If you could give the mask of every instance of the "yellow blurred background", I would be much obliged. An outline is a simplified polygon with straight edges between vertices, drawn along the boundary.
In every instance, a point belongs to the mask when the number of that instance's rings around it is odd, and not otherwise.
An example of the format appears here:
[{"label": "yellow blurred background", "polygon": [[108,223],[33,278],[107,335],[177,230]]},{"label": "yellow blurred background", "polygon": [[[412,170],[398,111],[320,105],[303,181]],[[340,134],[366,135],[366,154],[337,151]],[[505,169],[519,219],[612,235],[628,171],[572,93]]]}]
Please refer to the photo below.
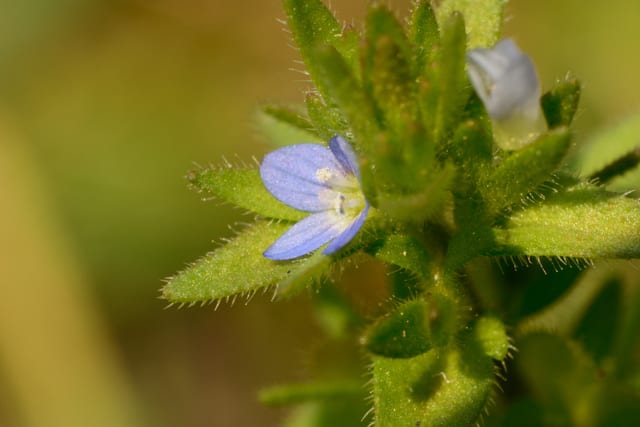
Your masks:
[{"label": "yellow blurred background", "polygon": [[[305,377],[304,356],[318,330],[308,313],[309,296],[271,304],[270,295],[258,296],[247,304],[165,309],[166,303],[158,298],[162,280],[213,248],[216,240],[233,235],[227,224],[252,219],[238,211],[214,201],[202,202],[197,194],[188,190],[183,176],[195,164],[249,161],[270,149],[251,121],[259,101],[299,103],[309,86],[294,60],[297,55],[277,18],[284,18],[279,0],[98,0],[0,1],[0,426],[16,427],[135,426],[276,426],[283,412],[258,405],[254,396],[259,387]],[[640,58],[638,53],[640,1],[514,0],[509,3],[505,34],[514,37],[536,62],[545,89],[569,70],[584,81],[584,97],[576,122],[578,140],[640,109]],[[361,24],[367,0],[332,0],[340,19]],[[405,17],[409,0],[387,2]]]}]

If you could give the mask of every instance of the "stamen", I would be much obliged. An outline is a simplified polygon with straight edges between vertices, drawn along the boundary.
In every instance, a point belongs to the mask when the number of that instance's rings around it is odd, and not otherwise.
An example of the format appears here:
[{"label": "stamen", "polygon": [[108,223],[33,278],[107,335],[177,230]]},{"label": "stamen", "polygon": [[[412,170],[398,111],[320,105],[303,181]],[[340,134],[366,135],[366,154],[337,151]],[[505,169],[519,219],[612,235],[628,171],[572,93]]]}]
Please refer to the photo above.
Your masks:
[{"label": "stamen", "polygon": [[321,168],[316,171],[316,176],[321,182],[325,183],[334,177],[334,175],[332,171],[328,168]]},{"label": "stamen", "polygon": [[336,202],[336,212],[340,214],[340,215],[344,215],[345,213],[344,207],[344,203],[346,199],[344,195],[340,193],[339,192]]}]

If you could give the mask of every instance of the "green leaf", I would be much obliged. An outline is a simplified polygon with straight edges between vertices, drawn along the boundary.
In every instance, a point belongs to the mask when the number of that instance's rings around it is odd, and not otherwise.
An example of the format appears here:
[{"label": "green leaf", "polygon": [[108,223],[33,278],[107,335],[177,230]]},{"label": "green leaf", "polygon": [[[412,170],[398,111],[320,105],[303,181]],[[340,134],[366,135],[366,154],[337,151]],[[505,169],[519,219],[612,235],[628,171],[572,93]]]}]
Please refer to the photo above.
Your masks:
[{"label": "green leaf", "polygon": [[409,194],[385,193],[378,194],[378,202],[379,208],[391,217],[404,221],[416,223],[421,223],[428,219],[432,218],[442,212],[443,205],[449,200],[449,190],[453,185],[456,170],[452,165],[446,164],[443,168],[439,168],[422,174],[413,176],[414,185],[419,188],[409,188],[415,192]]},{"label": "green leaf", "polygon": [[429,297],[404,302],[392,312],[384,316],[374,323],[365,334],[363,341],[366,349],[370,352],[377,355],[392,358],[410,358],[422,354],[434,347],[441,347],[447,344],[456,331],[457,323],[457,313],[451,300],[439,294],[430,293]]},{"label": "green leaf", "polygon": [[376,123],[371,122],[375,116],[373,106],[355,77],[351,72],[344,60],[334,48],[324,46],[316,49],[315,53],[318,64],[318,76],[317,81],[321,82],[327,89],[328,96],[324,99],[331,101],[341,109],[352,128],[356,138],[356,144],[365,144],[373,133],[372,128],[377,129]]},{"label": "green leaf", "polygon": [[516,344],[519,350],[519,355],[515,360],[515,367],[524,385],[541,405],[540,412],[542,419],[538,425],[553,425],[636,426],[640,420],[640,399],[636,390],[621,382],[617,381],[610,375],[611,361],[607,357],[601,366],[597,365],[591,357],[578,342],[549,333],[534,333],[520,338]]},{"label": "green leaf", "polygon": [[310,402],[299,405],[294,410],[286,419],[281,427],[335,427],[338,419],[340,427],[362,427],[363,423],[363,415],[367,410],[365,397],[359,394],[356,398],[353,397],[337,400],[318,402]]},{"label": "green leaf", "polygon": [[618,265],[616,269],[624,275],[623,280],[623,299],[621,311],[612,352],[612,356],[616,364],[616,376],[621,379],[631,381],[630,377],[635,374],[635,388],[640,391],[640,371],[637,360],[636,353],[638,346],[638,336],[640,336],[640,286],[637,286],[637,271],[635,266],[625,262],[624,265]]},{"label": "green leaf", "polygon": [[[473,209],[466,213],[464,218],[461,222],[463,223],[460,230],[454,234],[448,246],[445,261],[445,273],[454,274],[459,269],[463,267],[467,262],[483,254],[489,253],[495,249],[495,240],[494,231],[487,222],[483,212]],[[477,222],[474,228],[472,221],[475,216]],[[456,208],[456,211],[462,210],[464,208]]]},{"label": "green leaf", "polygon": [[514,213],[503,227],[494,229],[497,246],[490,251],[493,255],[519,255],[588,258],[640,258],[640,202],[596,187],[583,185],[551,196],[543,203],[532,205],[521,211]]},{"label": "green leaf", "polygon": [[420,122],[417,103],[416,72],[412,63],[413,53],[403,27],[390,10],[380,5],[372,7],[368,15],[365,36],[366,43],[363,49],[363,81],[364,89],[375,105],[374,111],[379,122],[383,125],[385,132],[376,135],[376,144],[371,156],[376,168],[379,189],[384,187],[387,192],[406,194],[414,194],[422,189],[423,182],[428,181],[434,160],[434,144]]},{"label": "green leaf", "polygon": [[570,146],[570,135],[566,129],[560,129],[541,136],[535,141],[510,155],[486,178],[481,181],[480,190],[490,212],[496,212],[512,204],[527,201],[529,193],[535,191],[538,186],[551,179],[554,172],[558,170]]},{"label": "green leaf", "polygon": [[460,165],[459,171],[461,175],[459,178],[469,187],[465,190],[456,187],[456,193],[463,193],[471,190],[478,180],[478,174],[480,170],[487,169],[493,158],[493,142],[490,131],[483,123],[475,119],[468,119],[461,123],[456,130],[452,139],[447,155],[454,161],[456,165]]},{"label": "green leaf", "polygon": [[325,105],[321,97],[312,93],[307,95],[305,101],[309,117],[312,122],[317,134],[321,136],[324,141],[327,141],[336,135],[340,135],[345,136],[349,134],[348,124],[339,110],[334,107],[329,107]]},{"label": "green leaf", "polygon": [[274,406],[297,404],[307,402],[332,400],[341,399],[352,396],[360,396],[362,393],[362,383],[351,380],[342,380],[344,381],[318,382],[275,386],[262,390],[259,394],[259,400],[264,404]]},{"label": "green leaf", "polygon": [[415,300],[404,303],[391,313],[387,314],[374,323],[365,334],[363,341],[365,348],[370,352],[377,355],[393,358],[410,358],[426,352],[432,347],[429,335],[425,301]]},{"label": "green leaf", "polygon": [[[557,425],[584,425],[595,417],[599,404],[605,403],[601,400],[604,396],[597,394],[598,388],[602,387],[597,368],[591,359],[577,343],[549,333],[535,333],[523,337],[515,343],[519,350],[519,355],[516,361],[516,368],[526,385],[539,400],[554,408],[554,420]],[[548,414],[550,408],[545,408],[544,413]]]},{"label": "green leaf", "polygon": [[429,266],[432,261],[430,256],[423,246],[416,238],[411,235],[395,233],[388,234],[382,239],[377,241],[367,249],[370,254],[383,261],[395,265],[412,272],[423,278],[427,278],[429,274]]},{"label": "green leaf", "polygon": [[563,81],[556,84],[552,90],[544,94],[541,99],[541,105],[549,128],[551,129],[562,126],[569,127],[577,110],[581,93],[581,86],[578,80],[572,77],[568,77]]},{"label": "green leaf", "polygon": [[640,189],[640,169],[638,166],[640,163],[640,146],[632,151],[614,161],[602,169],[589,176],[589,179],[601,185],[605,185],[608,188],[613,190],[624,191],[631,189]]},{"label": "green leaf", "polygon": [[465,70],[466,56],[466,41],[465,24],[460,14],[454,13],[451,18],[441,25],[441,47],[434,52],[432,62],[426,70],[426,74],[420,77],[418,88],[422,122],[425,128],[431,132],[434,141],[441,142],[452,132],[452,126],[458,122],[463,112],[463,108],[469,96],[470,92]]},{"label": "green leaf", "polygon": [[340,292],[333,284],[329,283],[323,282],[315,294],[314,316],[318,325],[326,336],[333,339],[349,339],[352,332],[357,329],[360,329],[364,319],[356,311],[347,297]]},{"label": "green leaf", "polygon": [[319,58],[315,55],[319,46],[331,46],[335,48],[346,63],[351,73],[357,74],[359,68],[357,49],[360,38],[356,31],[345,27],[339,23],[331,12],[321,0],[284,0],[284,8],[288,18],[288,25],[308,70],[323,96],[326,95],[326,87],[322,80],[317,79],[319,71]]},{"label": "green leaf", "polygon": [[424,71],[424,68],[428,62],[434,48],[438,44],[440,40],[438,24],[430,0],[419,0],[416,5],[411,15],[410,22],[410,39],[414,46],[415,51],[414,62],[416,71],[420,74]]},{"label": "green leaf", "polygon": [[[640,113],[636,113],[613,127],[599,133],[585,143],[580,146],[580,150],[576,150],[571,162],[572,169],[576,171],[584,178],[596,175],[601,171],[614,163],[621,158],[640,149],[640,141],[638,137],[640,133]],[[637,155],[635,161],[628,165],[620,164],[618,169],[610,171],[608,179],[612,181],[608,185],[609,189],[621,191],[640,188],[640,171]]]},{"label": "green leaf", "polygon": [[466,24],[468,37],[468,48],[473,49],[479,47],[493,47],[499,39],[501,31],[505,5],[508,0],[443,0],[437,10],[438,22],[442,25],[455,12],[460,12],[464,18]]},{"label": "green leaf", "polygon": [[299,112],[285,107],[272,105],[265,105],[258,111],[256,119],[260,131],[271,143],[277,146],[282,146],[305,142],[322,142],[312,123]]},{"label": "green leaf", "polygon": [[307,258],[305,268],[299,269],[291,270],[287,277],[280,282],[277,288],[276,296],[279,298],[288,298],[296,295],[306,287],[310,281],[310,278],[315,279],[321,277],[328,267],[332,258],[323,254],[320,249]]},{"label": "green leaf", "polygon": [[223,246],[217,249],[167,281],[162,290],[162,297],[172,303],[205,303],[239,295],[252,296],[256,291],[272,285],[281,284],[291,286],[297,282],[307,283],[317,275],[319,267],[323,271],[328,265],[330,258],[318,252],[310,257],[284,262],[278,262],[267,259],[261,253],[289,228],[291,224],[261,221],[250,227]]},{"label": "green leaf", "polygon": [[587,271],[572,285],[570,289],[552,303],[539,311],[522,319],[517,326],[517,333],[521,335],[536,332],[554,331],[561,335],[568,337],[572,334],[587,310],[606,283],[606,276],[610,273],[604,269],[592,269]]},{"label": "green leaf", "polygon": [[309,214],[290,207],[277,200],[265,188],[257,169],[237,169],[229,166],[220,168],[210,167],[190,172],[187,177],[190,183],[197,191],[207,193],[240,207],[258,214],[264,217],[296,221],[301,219]]},{"label": "green leaf", "polygon": [[473,333],[476,339],[483,351],[485,355],[495,360],[500,361],[504,360],[507,355],[511,347],[509,338],[504,325],[497,317],[491,316],[483,316],[476,321],[473,327]]},{"label": "green leaf", "polygon": [[[385,5],[379,3],[373,5],[369,8],[366,20],[365,39],[366,43],[375,44],[381,38],[389,38],[397,47],[406,62],[411,56],[411,48],[403,26],[397,19],[391,10]],[[374,59],[366,54],[373,52],[365,52],[364,62],[368,62]]]},{"label": "green leaf", "polygon": [[618,334],[620,322],[624,311],[622,301],[622,288],[621,283],[615,280],[607,280],[601,291],[594,299],[582,317],[574,335],[579,342],[581,342],[587,352],[592,355],[596,363],[602,363],[605,359],[612,360],[609,357],[613,348],[613,344],[614,340]]},{"label": "green leaf", "polygon": [[525,397],[515,398],[506,409],[506,413],[501,417],[502,421],[499,425],[502,427],[539,427],[545,425],[544,420],[545,415],[540,404],[536,402],[531,398]]},{"label": "green leaf", "polygon": [[469,345],[440,352],[432,350],[411,359],[396,359],[373,356],[373,393],[377,426],[418,426],[423,427],[442,426],[467,426],[476,424],[491,399],[494,369],[492,360],[483,354],[481,348],[469,342]]},{"label": "green leaf", "polygon": [[359,152],[364,195],[374,208],[377,204],[373,174],[371,168],[371,159],[375,157],[375,151],[378,150],[379,124],[374,119],[375,115],[372,103],[337,51],[330,47],[316,49],[319,70],[318,79],[327,89],[328,99],[340,108],[351,127],[354,137],[353,143]]},{"label": "green leaf", "polygon": [[387,281],[390,292],[390,300],[399,302],[414,299],[425,292],[425,291],[431,283],[421,279],[415,274],[408,270],[403,269],[392,269],[388,274],[388,279]]},{"label": "green leaf", "polygon": [[363,55],[363,83],[380,109],[387,128],[406,132],[405,128],[410,125],[415,114],[415,106],[413,92],[413,84],[414,80],[410,62],[411,52],[404,30],[391,11],[380,4],[371,8],[367,17],[367,23],[365,35],[366,42]]}]

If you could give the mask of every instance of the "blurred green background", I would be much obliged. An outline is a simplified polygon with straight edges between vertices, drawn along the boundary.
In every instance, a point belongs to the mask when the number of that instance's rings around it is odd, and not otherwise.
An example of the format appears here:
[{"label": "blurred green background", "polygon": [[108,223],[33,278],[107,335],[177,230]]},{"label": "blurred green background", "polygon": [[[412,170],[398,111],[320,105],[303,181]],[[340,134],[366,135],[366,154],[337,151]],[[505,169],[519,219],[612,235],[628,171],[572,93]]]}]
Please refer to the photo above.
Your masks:
[{"label": "blurred green background", "polygon": [[[308,313],[309,295],[273,304],[269,294],[256,296],[250,303],[175,309],[158,298],[162,280],[216,246],[215,240],[234,235],[228,224],[251,221],[250,216],[214,201],[203,203],[199,195],[187,190],[183,177],[194,163],[250,162],[270,149],[252,121],[259,101],[299,103],[309,86],[296,63],[297,55],[277,18],[283,18],[279,0],[93,0],[0,0],[0,316],[0,426],[215,426],[276,425],[283,412],[258,405],[254,396],[259,387],[305,377],[304,355],[313,344],[317,328]],[[570,70],[584,82],[584,98],[576,120],[577,140],[638,110],[640,105],[638,41],[640,37],[640,2],[632,0],[589,1],[571,0],[512,0],[507,10],[506,35],[512,36],[535,59],[545,89]],[[364,0],[332,0],[339,18],[360,25],[368,2]],[[410,0],[387,2],[404,17]]]}]

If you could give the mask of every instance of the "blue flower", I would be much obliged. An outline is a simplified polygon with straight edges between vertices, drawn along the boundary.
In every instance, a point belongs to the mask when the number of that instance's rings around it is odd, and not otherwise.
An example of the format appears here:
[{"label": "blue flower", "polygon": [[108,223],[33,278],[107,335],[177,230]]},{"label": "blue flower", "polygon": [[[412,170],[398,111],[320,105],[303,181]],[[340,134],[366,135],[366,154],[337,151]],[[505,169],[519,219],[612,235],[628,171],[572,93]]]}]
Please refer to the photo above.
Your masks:
[{"label": "blue flower", "polygon": [[309,253],[328,243],[322,254],[331,255],[344,246],[353,238],[363,225],[369,209],[369,205],[364,196],[361,188],[358,161],[352,148],[342,136],[336,136],[329,142],[329,147],[319,144],[306,143],[283,147],[266,155],[260,167],[260,172],[264,185],[272,195],[282,202],[295,208],[312,214],[296,223],[264,252],[265,257],[275,260],[287,260],[296,258]]},{"label": "blue flower", "polygon": [[494,124],[494,135],[498,144],[506,149],[518,149],[546,130],[546,124],[540,106],[541,88],[535,68],[529,56],[522,52],[511,39],[503,39],[492,49],[477,48],[467,53],[468,72],[472,85],[483,103]]}]

